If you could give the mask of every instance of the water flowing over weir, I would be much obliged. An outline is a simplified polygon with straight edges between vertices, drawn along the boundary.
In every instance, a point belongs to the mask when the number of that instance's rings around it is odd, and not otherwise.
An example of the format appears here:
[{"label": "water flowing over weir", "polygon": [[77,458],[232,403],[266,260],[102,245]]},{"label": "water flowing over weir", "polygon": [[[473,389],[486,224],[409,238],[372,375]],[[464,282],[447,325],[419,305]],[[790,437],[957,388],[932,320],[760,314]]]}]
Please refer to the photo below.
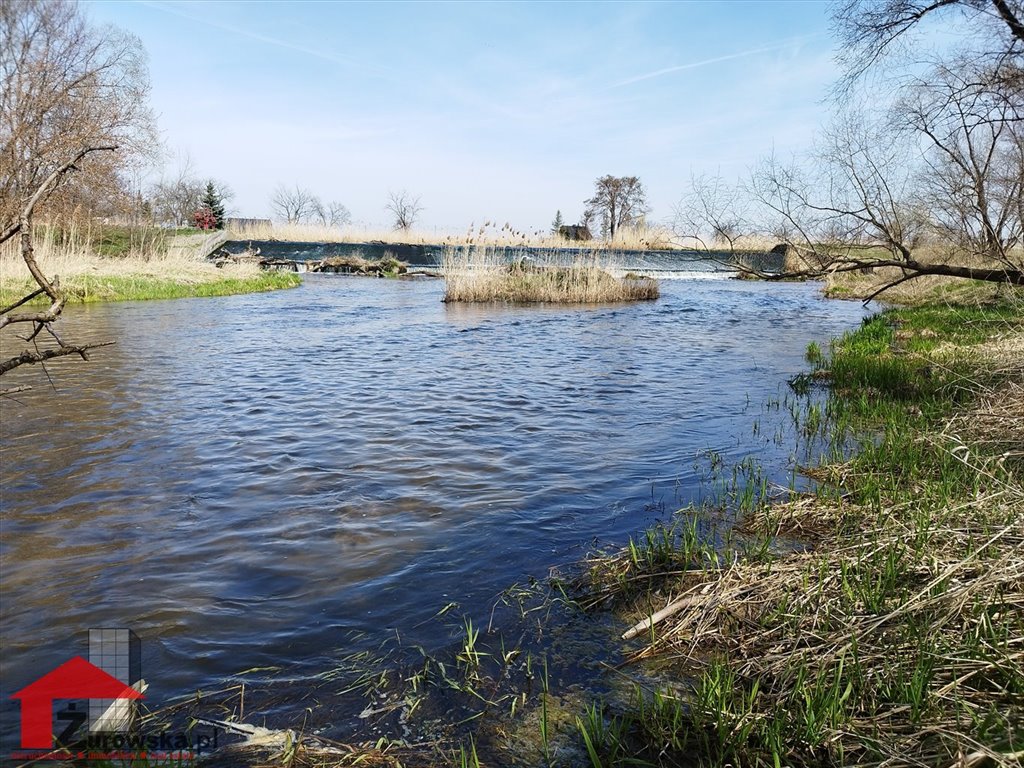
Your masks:
[{"label": "water flowing over weir", "polygon": [[[300,288],[268,294],[69,307],[60,323],[74,339],[117,339],[88,363],[66,361],[48,366],[56,391],[38,368],[22,368],[5,377],[5,386],[33,386],[4,404],[0,430],[3,586],[0,673],[4,750],[17,735],[18,706],[9,695],[83,650],[83,635],[89,627],[131,627],[140,637],[151,706],[200,688],[209,690],[243,670],[272,667],[293,681],[311,680],[354,651],[377,648],[389,637],[433,651],[449,646],[463,614],[485,626],[495,597],[511,584],[579,560],[597,542],[617,544],[700,494],[699,452],[712,448],[732,462],[751,455],[784,484],[793,459],[771,439],[772,427],[760,404],[786,392],[785,379],[805,369],[804,349],[857,324],[864,313],[859,303],[821,300],[814,284],[769,284],[719,279],[665,281],[658,302],[587,307],[444,305],[442,283],[309,275]],[[298,697],[280,707],[292,726],[308,703]],[[447,621],[432,617],[453,602]]]},{"label": "water flowing over weir", "polygon": [[[239,254],[256,248],[264,258],[303,262],[320,261],[326,258],[358,256],[370,260],[378,260],[389,255],[407,263],[414,270],[434,270],[441,266],[444,246],[436,245],[397,244],[380,242],[358,243],[296,242],[238,240],[225,243],[222,249],[231,254]],[[660,250],[626,251],[605,250],[596,252],[601,263],[613,265],[620,271],[630,271],[662,279],[721,276],[733,273],[726,265],[731,257],[729,253],[676,250]],[[481,246],[490,253],[509,261],[526,257],[541,263],[570,263],[576,258],[587,258],[595,251],[582,248],[543,248],[524,246]],[[783,268],[783,255],[775,253],[746,253],[742,256],[748,266],[767,272],[777,272]]]}]

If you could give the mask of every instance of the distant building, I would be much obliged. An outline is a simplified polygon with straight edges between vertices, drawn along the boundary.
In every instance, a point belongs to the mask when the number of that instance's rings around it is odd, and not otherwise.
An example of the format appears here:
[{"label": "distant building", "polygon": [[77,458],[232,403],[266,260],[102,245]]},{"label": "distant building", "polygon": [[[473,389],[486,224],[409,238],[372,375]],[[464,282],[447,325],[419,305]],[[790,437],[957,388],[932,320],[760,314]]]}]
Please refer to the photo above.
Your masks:
[{"label": "distant building", "polygon": [[593,239],[591,233],[587,227],[582,225],[563,225],[559,227],[558,234],[564,239],[574,241],[588,241]]},{"label": "distant building", "polygon": [[226,229],[231,229],[236,230],[249,228],[266,227],[272,227],[272,222],[270,219],[252,218],[226,217],[224,221],[224,225]]}]

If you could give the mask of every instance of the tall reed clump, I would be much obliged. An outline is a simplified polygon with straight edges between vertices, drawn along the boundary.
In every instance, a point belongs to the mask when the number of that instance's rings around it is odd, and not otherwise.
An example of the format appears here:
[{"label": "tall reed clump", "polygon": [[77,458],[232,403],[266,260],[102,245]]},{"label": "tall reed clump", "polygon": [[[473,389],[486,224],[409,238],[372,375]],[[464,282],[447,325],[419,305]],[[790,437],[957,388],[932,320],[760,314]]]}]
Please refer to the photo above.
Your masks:
[{"label": "tall reed clump", "polygon": [[630,701],[609,706],[603,719],[580,716],[580,736],[594,765],[697,764],[712,766],[1016,766],[1024,761],[1024,437],[1024,306],[1007,304],[964,308],[933,306],[887,312],[833,343],[829,352],[811,350],[817,381],[829,380],[832,388],[823,410],[812,401],[798,419],[812,419],[826,444],[823,462],[809,471],[821,484],[815,493],[790,493],[786,503],[684,511],[688,521],[715,515],[734,539],[714,558],[700,543],[715,541],[710,533],[697,536],[696,522],[648,534],[639,545],[592,561],[582,587],[592,605],[617,605],[636,623],[626,635],[639,639],[633,658],[657,660],[667,685],[651,693],[649,677]]},{"label": "tall reed clump", "polygon": [[655,300],[660,295],[657,281],[644,277],[615,278],[595,254],[563,264],[541,264],[523,257],[509,262],[501,252],[488,248],[463,247],[446,249],[442,261],[442,273],[446,281],[445,302],[482,302],[587,304]]}]

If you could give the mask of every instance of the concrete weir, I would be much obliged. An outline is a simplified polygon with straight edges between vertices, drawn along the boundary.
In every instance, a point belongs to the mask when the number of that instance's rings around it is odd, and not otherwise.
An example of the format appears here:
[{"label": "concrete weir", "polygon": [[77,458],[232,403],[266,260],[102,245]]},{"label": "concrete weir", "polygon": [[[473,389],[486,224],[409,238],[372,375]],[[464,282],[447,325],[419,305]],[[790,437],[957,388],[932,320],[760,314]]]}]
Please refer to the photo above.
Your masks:
[{"label": "concrete weir", "polygon": [[[213,260],[218,258],[233,261],[254,260],[265,268],[301,272],[322,271],[355,274],[366,274],[364,270],[342,267],[345,260],[375,262],[394,258],[417,272],[436,270],[441,267],[445,245],[392,243],[373,241],[364,243],[296,242],[264,240],[231,240],[220,245]],[[678,250],[653,251],[615,250],[598,250],[598,257],[624,270],[663,272],[732,272],[727,263],[733,256],[726,252],[709,252]],[[581,258],[590,258],[596,251],[582,248],[545,248],[526,246],[486,246],[488,253],[503,255],[510,261],[526,258],[541,264],[565,264]],[[780,252],[761,253],[743,253],[741,257],[745,265],[764,272],[782,271],[785,255]]]}]

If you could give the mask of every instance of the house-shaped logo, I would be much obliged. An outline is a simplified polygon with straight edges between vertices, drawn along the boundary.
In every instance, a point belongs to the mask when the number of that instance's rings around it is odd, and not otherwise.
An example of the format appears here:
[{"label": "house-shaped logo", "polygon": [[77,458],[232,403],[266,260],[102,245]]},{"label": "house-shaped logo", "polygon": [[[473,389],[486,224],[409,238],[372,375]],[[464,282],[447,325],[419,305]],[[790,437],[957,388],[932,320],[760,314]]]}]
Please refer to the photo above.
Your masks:
[{"label": "house-shaped logo", "polygon": [[76,656],[11,696],[21,702],[21,745],[23,749],[53,749],[53,704],[54,700],[77,699],[102,700],[134,700],[143,698],[143,694],[80,656]]}]

